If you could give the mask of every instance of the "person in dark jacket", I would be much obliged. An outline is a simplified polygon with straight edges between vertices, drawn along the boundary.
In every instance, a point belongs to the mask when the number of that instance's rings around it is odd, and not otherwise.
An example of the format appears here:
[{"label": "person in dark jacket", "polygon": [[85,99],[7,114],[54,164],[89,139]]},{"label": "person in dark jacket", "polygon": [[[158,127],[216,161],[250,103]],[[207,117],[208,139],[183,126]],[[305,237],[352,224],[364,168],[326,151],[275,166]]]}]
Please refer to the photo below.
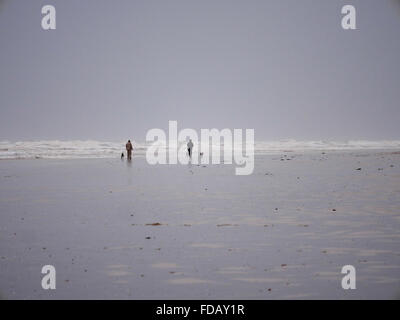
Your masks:
[{"label": "person in dark jacket", "polygon": [[131,160],[132,152],[133,148],[132,144],[130,140],[128,140],[127,144],[126,142],[127,158],[129,160]]}]

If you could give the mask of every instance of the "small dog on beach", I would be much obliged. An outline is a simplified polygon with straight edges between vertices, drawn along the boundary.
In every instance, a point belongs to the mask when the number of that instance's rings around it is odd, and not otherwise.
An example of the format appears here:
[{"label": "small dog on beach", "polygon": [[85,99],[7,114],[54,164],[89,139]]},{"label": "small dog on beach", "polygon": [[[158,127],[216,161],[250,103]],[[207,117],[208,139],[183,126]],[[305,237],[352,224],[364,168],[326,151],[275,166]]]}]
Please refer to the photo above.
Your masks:
[{"label": "small dog on beach", "polygon": [[124,157],[124,153],[122,151],[121,155],[121,159],[125,158]]}]

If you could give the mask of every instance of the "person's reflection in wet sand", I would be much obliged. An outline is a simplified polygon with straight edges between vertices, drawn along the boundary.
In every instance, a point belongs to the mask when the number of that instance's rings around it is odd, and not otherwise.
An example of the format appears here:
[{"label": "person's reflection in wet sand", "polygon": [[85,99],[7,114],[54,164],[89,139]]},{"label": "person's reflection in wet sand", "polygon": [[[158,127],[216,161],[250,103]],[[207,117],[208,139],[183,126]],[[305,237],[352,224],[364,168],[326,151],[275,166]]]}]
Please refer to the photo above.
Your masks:
[{"label": "person's reflection in wet sand", "polygon": [[128,185],[132,185],[133,184],[132,173],[133,172],[132,169],[132,161],[131,159],[127,159],[126,164],[127,168],[129,169],[126,169],[130,171],[126,174],[127,179],[127,183]]},{"label": "person's reflection in wet sand", "polygon": [[189,172],[192,174],[194,174],[194,171],[193,171],[191,158],[189,158],[189,160],[187,164],[188,166]]}]

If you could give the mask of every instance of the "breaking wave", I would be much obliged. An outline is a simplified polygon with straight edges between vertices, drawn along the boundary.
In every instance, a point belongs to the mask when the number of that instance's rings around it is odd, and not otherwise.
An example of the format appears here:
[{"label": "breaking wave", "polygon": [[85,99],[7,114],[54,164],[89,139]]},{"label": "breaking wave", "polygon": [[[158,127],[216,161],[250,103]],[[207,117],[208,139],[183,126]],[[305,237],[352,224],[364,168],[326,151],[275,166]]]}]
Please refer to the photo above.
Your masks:
[{"label": "breaking wave", "polygon": [[[91,158],[110,158],[119,157],[124,150],[125,142],[108,142],[89,140],[84,141],[80,140],[68,141],[48,140],[50,141],[24,141],[14,142],[4,141],[0,142],[0,159],[68,159]],[[302,152],[311,151],[334,150],[338,151],[343,150],[387,150],[400,149],[400,140],[370,141],[361,140],[347,141],[309,141],[287,140],[281,140],[279,141],[263,141],[255,142],[255,154],[272,154],[284,152]],[[144,155],[150,143],[133,142],[134,148],[134,155]],[[213,144],[212,148],[219,148]],[[185,142],[177,144],[180,145]]]}]

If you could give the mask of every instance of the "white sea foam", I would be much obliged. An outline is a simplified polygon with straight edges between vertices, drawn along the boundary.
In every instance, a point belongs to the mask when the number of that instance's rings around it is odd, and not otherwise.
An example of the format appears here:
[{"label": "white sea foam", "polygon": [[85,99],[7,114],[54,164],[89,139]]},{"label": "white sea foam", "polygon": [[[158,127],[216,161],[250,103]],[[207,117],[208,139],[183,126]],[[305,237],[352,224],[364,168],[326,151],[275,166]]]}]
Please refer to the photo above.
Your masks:
[{"label": "white sea foam", "polygon": [[[118,156],[124,150],[125,142],[106,142],[90,140],[83,141],[79,140],[73,141],[66,141],[50,140],[48,141],[28,141],[10,142],[6,141],[0,142],[0,159],[38,159],[42,158],[49,159],[68,159],[91,158],[110,158]],[[140,144],[134,143],[136,152],[140,152],[144,154],[146,147]]]},{"label": "white sea foam", "polygon": [[[0,142],[0,159],[68,159],[91,158],[110,158],[119,157],[125,148],[125,142],[106,142],[90,140],[82,141],[83,140],[67,141],[50,140],[48,141],[24,141],[14,142],[4,141]],[[260,141],[255,143],[255,154],[273,154],[285,152],[295,152],[339,150],[400,150],[400,140],[372,141],[359,140],[349,141],[309,141],[287,140],[281,140],[279,141]],[[133,142],[134,148],[134,155],[145,155],[149,143]],[[219,148],[215,144],[212,148]]]}]

